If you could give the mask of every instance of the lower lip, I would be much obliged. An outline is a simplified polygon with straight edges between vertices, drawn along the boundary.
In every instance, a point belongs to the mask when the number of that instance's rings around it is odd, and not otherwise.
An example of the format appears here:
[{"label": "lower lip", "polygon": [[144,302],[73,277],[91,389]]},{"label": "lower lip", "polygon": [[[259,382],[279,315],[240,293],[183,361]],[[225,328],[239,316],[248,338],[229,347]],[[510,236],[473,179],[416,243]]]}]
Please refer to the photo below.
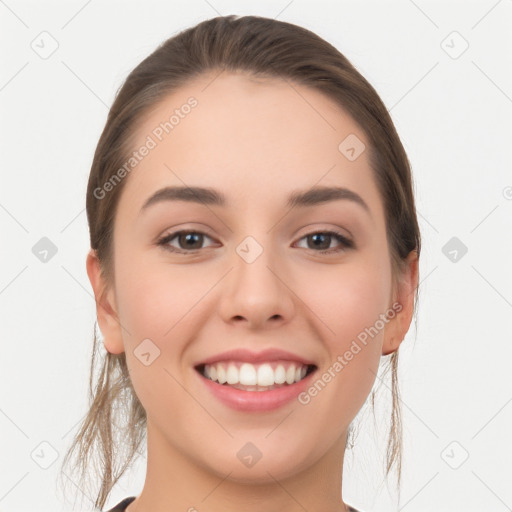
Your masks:
[{"label": "lower lip", "polygon": [[223,403],[231,408],[239,411],[256,412],[262,412],[274,410],[279,408],[290,402],[306,389],[311,378],[317,371],[314,371],[298,382],[278,388],[267,391],[246,391],[237,389],[227,385],[222,385],[207,378],[198,373],[199,377],[212,394]]}]

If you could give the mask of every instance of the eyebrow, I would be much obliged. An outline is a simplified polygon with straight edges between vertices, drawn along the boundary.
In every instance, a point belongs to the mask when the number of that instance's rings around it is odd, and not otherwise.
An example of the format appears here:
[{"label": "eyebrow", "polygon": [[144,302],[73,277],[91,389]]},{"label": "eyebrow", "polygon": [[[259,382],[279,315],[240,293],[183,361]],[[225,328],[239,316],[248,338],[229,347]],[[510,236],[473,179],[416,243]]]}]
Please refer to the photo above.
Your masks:
[{"label": "eyebrow", "polygon": [[[228,203],[225,195],[215,189],[195,186],[170,186],[158,190],[148,198],[141,208],[141,213],[152,205],[166,201],[184,201],[209,205],[225,207]],[[365,209],[367,213],[371,215],[369,207],[360,195],[349,189],[342,187],[316,187],[303,191],[293,191],[288,198],[286,205],[288,208],[301,207],[308,207],[337,200],[347,200],[359,205]]]}]

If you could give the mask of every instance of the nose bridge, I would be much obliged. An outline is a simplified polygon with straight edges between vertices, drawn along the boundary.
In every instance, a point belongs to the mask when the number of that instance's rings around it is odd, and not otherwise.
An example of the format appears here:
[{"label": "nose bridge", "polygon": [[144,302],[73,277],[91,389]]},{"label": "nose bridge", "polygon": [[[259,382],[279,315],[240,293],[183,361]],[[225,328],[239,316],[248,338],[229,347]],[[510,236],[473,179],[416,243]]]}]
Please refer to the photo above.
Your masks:
[{"label": "nose bridge", "polygon": [[236,255],[234,258],[234,278],[237,282],[237,286],[250,285],[248,292],[252,289],[255,293],[258,287],[267,291],[272,291],[268,287],[276,288],[275,276],[271,271],[272,263],[276,264],[275,251],[271,246],[271,236],[267,236],[263,239],[259,236],[259,241],[253,236],[249,234],[235,249]]},{"label": "nose bridge", "polygon": [[282,321],[291,315],[293,303],[289,289],[285,286],[286,278],[280,275],[282,266],[280,261],[271,245],[272,236],[264,232],[257,235],[248,235],[237,245],[231,259],[233,268],[229,274],[227,287],[223,291],[220,306],[221,314],[227,322],[242,317],[254,326],[259,325],[275,317],[280,317]]}]

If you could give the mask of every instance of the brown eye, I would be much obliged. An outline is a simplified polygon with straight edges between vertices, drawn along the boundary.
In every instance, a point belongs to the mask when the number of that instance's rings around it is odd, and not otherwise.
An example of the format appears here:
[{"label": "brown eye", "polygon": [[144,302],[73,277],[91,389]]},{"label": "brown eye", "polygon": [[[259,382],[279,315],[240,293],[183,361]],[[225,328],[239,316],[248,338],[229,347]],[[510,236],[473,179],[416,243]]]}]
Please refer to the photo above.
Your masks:
[{"label": "brown eye", "polygon": [[[194,231],[179,231],[166,235],[157,242],[157,244],[172,252],[179,252],[196,251],[202,248],[205,238],[212,239],[203,233]],[[178,247],[173,246],[168,244],[175,239],[178,245]]]},{"label": "brown eye", "polygon": [[[353,242],[337,232],[330,231],[310,233],[301,239],[308,239],[307,248],[320,253],[336,253],[354,246]],[[333,239],[338,242],[340,247],[330,248]]]}]

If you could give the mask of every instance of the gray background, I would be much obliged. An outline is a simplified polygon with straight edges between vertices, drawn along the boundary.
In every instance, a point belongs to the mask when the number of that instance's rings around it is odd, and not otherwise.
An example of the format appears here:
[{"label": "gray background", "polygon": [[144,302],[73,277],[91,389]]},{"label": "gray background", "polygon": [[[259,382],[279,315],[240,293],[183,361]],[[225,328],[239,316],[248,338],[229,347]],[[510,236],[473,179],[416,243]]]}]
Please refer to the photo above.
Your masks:
[{"label": "gray background", "polygon": [[[512,112],[512,0],[346,2],[192,0],[187,2],[155,1],[0,1],[0,106],[1,110],[0,267],[1,352],[0,365],[0,512],[72,510],[57,490],[56,478],[61,458],[85,410],[95,305],[85,268],[88,238],[85,208],[86,185],[93,152],[115,93],[128,73],[161,42],[184,28],[220,14],[257,14],[306,26],[336,46],[376,88],[391,113],[412,164],[423,245],[420,269],[420,299],[416,338],[413,324],[400,350],[400,375],[405,438],[403,486],[399,508],[392,485],[386,486],[383,477],[389,390],[381,383],[377,430],[366,406],[360,413],[364,419],[356,447],[346,453],[343,499],[364,512],[512,510],[511,382],[512,236],[511,116]],[[146,463],[143,457],[112,493],[108,506],[142,490]],[[58,249],[43,262],[37,255],[44,236]],[[85,492],[83,510],[91,505]]]}]

